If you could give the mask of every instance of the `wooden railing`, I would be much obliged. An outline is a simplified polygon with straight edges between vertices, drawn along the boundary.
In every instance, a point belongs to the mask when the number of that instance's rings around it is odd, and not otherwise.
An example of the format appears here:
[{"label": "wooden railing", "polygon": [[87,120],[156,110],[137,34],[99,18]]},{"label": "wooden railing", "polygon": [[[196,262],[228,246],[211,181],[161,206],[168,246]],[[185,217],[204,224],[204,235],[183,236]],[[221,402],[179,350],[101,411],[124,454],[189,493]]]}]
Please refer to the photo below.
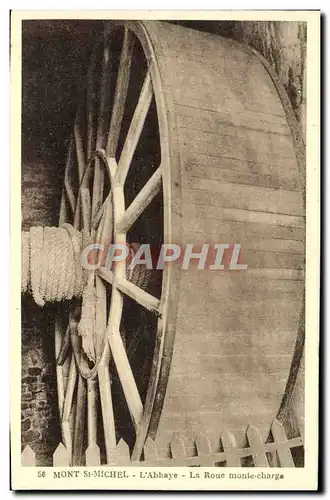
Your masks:
[{"label": "wooden railing", "polygon": [[[300,467],[303,463],[304,445],[304,421],[300,418],[299,425],[300,436],[287,439],[284,427],[278,420],[274,420],[271,426],[271,440],[263,441],[259,429],[251,425],[246,428],[246,435],[248,446],[241,448],[237,447],[236,439],[230,431],[223,432],[220,437],[222,446],[222,451],[213,451],[207,436],[199,435],[194,441],[196,452],[194,456],[188,455],[183,439],[179,435],[174,435],[169,445],[171,457],[167,458],[160,457],[155,443],[152,439],[148,438],[144,447],[144,460],[133,462],[130,458],[129,446],[121,439],[113,451],[111,462],[105,465],[110,466],[186,466],[190,467],[203,466],[214,466],[243,467],[241,458],[251,457],[253,462],[249,461],[249,466],[262,467],[293,467],[297,466],[291,451],[292,448],[298,449]],[[71,458],[70,453],[61,442],[53,454],[53,467],[70,466]],[[85,454],[86,466],[102,466],[99,446],[95,443],[87,447]],[[28,444],[22,452],[22,466],[36,466],[36,455]]]}]

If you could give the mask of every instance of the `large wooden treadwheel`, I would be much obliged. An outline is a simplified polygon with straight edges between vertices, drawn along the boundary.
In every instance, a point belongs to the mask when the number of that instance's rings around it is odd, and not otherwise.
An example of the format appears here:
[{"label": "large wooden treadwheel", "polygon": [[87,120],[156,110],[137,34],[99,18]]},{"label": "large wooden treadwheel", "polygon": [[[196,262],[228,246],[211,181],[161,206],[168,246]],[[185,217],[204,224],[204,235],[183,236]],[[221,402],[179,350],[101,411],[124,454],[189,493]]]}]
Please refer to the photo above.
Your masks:
[{"label": "large wooden treadwheel", "polygon": [[296,152],[281,100],[265,68],[249,50],[234,42],[166,23],[150,22],[107,23],[93,50],[83,97],[75,121],[65,174],[60,223],[68,222],[99,240],[122,244],[147,242],[157,248],[163,243],[238,243],[243,246],[248,272],[224,273],[197,270],[181,271],[178,266],[167,267],[143,289],[128,279],[125,261],[118,263],[112,271],[103,266],[95,274],[98,303],[96,333],[94,337],[95,359],[91,363],[83,351],[77,329],[81,307],[77,300],[67,309],[62,305],[56,325],[56,347],[59,406],[63,439],[72,456],[72,465],[82,464],[86,448],[98,443],[105,462],[111,462],[111,452],[120,437],[124,437],[131,447],[132,458],[139,459],[147,436],[167,439],[170,434],[184,429],[193,434],[200,432],[218,435],[224,426],[237,428],[253,421],[269,424],[279,409],[291,365],[302,303],[304,251],[303,208]]}]

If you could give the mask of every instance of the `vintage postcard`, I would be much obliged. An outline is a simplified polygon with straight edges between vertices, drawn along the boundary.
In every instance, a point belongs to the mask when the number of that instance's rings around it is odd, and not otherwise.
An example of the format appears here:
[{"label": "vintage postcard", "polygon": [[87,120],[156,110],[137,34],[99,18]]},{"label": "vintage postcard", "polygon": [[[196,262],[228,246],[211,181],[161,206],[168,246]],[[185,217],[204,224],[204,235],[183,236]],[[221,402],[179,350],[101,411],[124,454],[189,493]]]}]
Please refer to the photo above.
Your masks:
[{"label": "vintage postcard", "polygon": [[316,490],[318,486],[318,350],[320,185],[319,173],[320,11],[212,11],[185,12],[55,11],[13,11],[11,15],[11,259],[12,270],[11,487],[15,490]]}]

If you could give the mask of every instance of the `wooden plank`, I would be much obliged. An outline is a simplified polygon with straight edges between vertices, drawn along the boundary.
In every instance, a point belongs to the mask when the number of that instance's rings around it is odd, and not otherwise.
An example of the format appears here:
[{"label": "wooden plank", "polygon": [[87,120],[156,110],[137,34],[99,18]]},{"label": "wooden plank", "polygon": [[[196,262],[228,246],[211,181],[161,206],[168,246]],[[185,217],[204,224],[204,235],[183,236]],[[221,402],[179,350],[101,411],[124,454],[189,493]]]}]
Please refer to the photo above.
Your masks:
[{"label": "wooden plank", "polygon": [[269,467],[269,465],[266,454],[264,450],[263,442],[259,431],[256,427],[249,425],[247,429],[247,436],[249,444],[253,451],[252,455],[254,462],[255,467]]},{"label": "wooden plank", "polygon": [[148,206],[161,189],[162,181],[162,164],[156,171],[144,186],[127,209],[126,210],[122,218],[119,222],[116,229],[119,232],[127,232],[134,223]]},{"label": "wooden plank", "polygon": [[[278,327],[276,318],[263,321],[259,319],[259,329],[256,325],[256,320],[251,323],[245,318],[239,318],[239,325],[235,326],[233,318],[232,321],[233,328],[231,330],[228,324],[228,319],[224,324],[219,320],[214,322],[211,330],[200,340],[193,338],[189,338],[188,327],[190,323],[180,318],[177,326],[185,330],[182,334],[188,352],[192,352],[193,349],[197,350],[197,354],[191,357],[193,361],[200,362],[200,356],[210,356],[214,357],[231,355],[235,354],[239,355],[256,356],[261,355],[267,359],[269,356],[293,354],[297,332],[297,328],[288,328],[284,323],[283,318]],[[201,334],[200,326],[201,322],[200,318],[195,316],[191,318],[191,323],[196,319],[196,335]],[[244,319],[247,324],[246,330],[242,330]],[[213,349],[211,350],[209,346],[212,342]],[[289,318],[290,323],[295,319]],[[184,361],[188,361],[185,355]]]},{"label": "wooden plank", "polygon": [[36,462],[36,458],[35,453],[32,449],[29,444],[27,444],[24,449],[21,455],[21,463],[22,467],[34,467],[37,465]]},{"label": "wooden plank", "polygon": [[282,157],[288,157],[295,159],[293,140],[287,127],[287,135],[270,133],[261,129],[251,128],[248,126],[237,126],[232,123],[217,120],[217,116],[215,113],[195,110],[195,114],[191,112],[195,108],[190,108],[190,114],[178,114],[178,125],[182,130],[182,134],[185,135],[185,130],[202,132],[206,136],[219,136],[220,142],[223,136],[230,137],[247,145],[258,144],[258,153],[265,154],[277,154]]},{"label": "wooden plank", "polygon": [[[212,108],[216,105],[223,109],[230,109],[234,114],[236,110],[241,111],[246,110],[258,113],[264,113],[281,119],[286,116],[283,107],[274,87],[271,83],[269,77],[259,61],[253,60],[250,65],[240,64],[238,67],[226,58],[222,59],[219,55],[219,45],[216,49],[217,59],[206,57],[198,59],[193,52],[187,59],[187,54],[180,60],[177,54],[167,54],[171,59],[171,71],[170,76],[174,99],[175,103],[183,105],[189,104],[204,108]],[[204,71],[199,71],[202,66]],[[199,78],[194,77],[198,74]]]},{"label": "wooden plank", "polygon": [[130,76],[130,71],[132,59],[132,54],[134,46],[134,38],[131,32],[127,29],[125,29],[123,45],[121,53],[114,98],[112,113],[106,149],[106,155],[108,156],[115,157],[123,118],[127,94]]},{"label": "wooden plank", "polygon": [[[185,427],[193,426],[193,420],[197,418],[202,407],[201,423],[209,419],[211,426],[215,426],[225,406],[226,412],[221,418],[223,425],[232,426],[246,425],[254,418],[272,419],[281,402],[281,396],[278,392],[283,392],[285,388],[285,379],[279,379],[273,384],[272,389],[267,389],[275,377],[281,376],[281,372],[270,374],[259,373],[259,377],[262,381],[243,392],[248,385],[247,383],[242,383],[242,377],[249,381],[249,372],[241,370],[236,379],[233,371],[227,374],[223,369],[221,376],[209,375],[210,382],[207,377],[203,377],[204,384],[208,383],[214,383],[223,387],[214,391],[213,396],[209,393],[202,394],[204,385],[195,377],[190,376],[191,371],[198,369],[198,365],[193,364],[186,374],[186,378],[189,383],[195,383],[195,391],[187,392],[180,398],[169,392],[164,409],[164,422],[168,416],[180,411],[186,419]],[[182,371],[178,376],[174,375],[167,391],[182,389],[179,379],[182,375]],[[240,394],[239,400],[233,402],[232,389],[235,394]],[[171,420],[169,416],[166,422],[171,426]],[[174,430],[180,431],[173,423]],[[187,363],[186,359],[181,362]]]},{"label": "wooden plank", "polygon": [[269,225],[265,224],[219,221],[215,219],[200,219],[196,218],[188,221],[184,220],[183,230],[180,243],[183,245],[190,243],[197,245],[203,244],[207,241],[211,245],[215,243],[232,244],[235,242],[240,244],[248,239],[251,241],[254,237],[256,240],[267,239],[275,239],[295,241],[304,241],[303,230],[296,228],[289,228]]},{"label": "wooden plank", "polygon": [[223,206],[225,208],[232,208],[243,209],[274,213],[274,214],[295,215],[304,216],[301,194],[299,192],[263,187],[221,182],[207,179],[198,179],[190,178],[187,182],[189,186],[182,189],[183,201],[198,204],[206,204]]},{"label": "wooden plank", "polygon": [[149,72],[147,72],[139,98],[126,138],[118,165],[118,170],[116,176],[117,181],[120,185],[124,184],[134,153],[140,137],[151,102],[153,94],[151,76]]},{"label": "wooden plank", "polygon": [[221,297],[221,304],[219,300],[204,300],[201,304],[193,303],[191,293],[184,301],[182,298],[182,305],[179,310],[184,312],[185,315],[198,315],[202,312],[206,315],[212,315],[215,309],[219,310],[222,318],[231,317],[236,317],[241,319],[254,317],[259,318],[278,319],[279,317],[296,319],[297,326],[301,312],[301,302],[298,300],[291,300],[284,301],[280,299],[260,299],[259,301],[247,299],[239,297],[234,297],[230,295]]},{"label": "wooden plank", "polygon": [[277,453],[280,463],[281,467],[294,467],[294,463],[290,449],[289,441],[288,440],[283,426],[278,420],[274,420],[271,427],[271,431],[275,442],[277,446],[276,447]]},{"label": "wooden plank", "polygon": [[53,466],[56,467],[66,467],[71,465],[70,460],[70,453],[65,446],[61,443],[59,443],[59,444],[55,451],[53,455]]},{"label": "wooden plank", "polygon": [[222,444],[226,457],[226,461],[227,467],[242,467],[240,457],[237,453],[236,442],[234,435],[230,431],[225,431],[221,433],[221,440]]},{"label": "wooden plank", "polygon": [[[267,270],[263,276],[261,272],[258,277],[257,269],[249,270],[245,273],[241,273],[205,271],[207,279],[200,280],[199,287],[194,290],[194,296],[195,302],[199,304],[201,309],[209,301],[214,303],[225,299],[226,297],[233,296],[239,300],[260,300],[280,299],[284,301],[291,300],[296,301],[302,298],[304,291],[303,275],[298,281],[299,276],[294,274],[290,275],[289,270]],[[182,279],[181,284],[181,299],[183,304],[182,308],[183,312],[191,300],[190,295],[192,280],[198,279],[197,273],[200,274],[199,270],[191,268],[187,279]]]},{"label": "wooden plank", "polygon": [[188,158],[190,153],[204,154],[209,156],[226,157],[248,162],[258,162],[281,167],[285,167],[286,162],[290,161],[296,176],[298,176],[298,168],[296,160],[295,151],[293,147],[284,149],[282,156],[274,150],[270,151],[262,147],[259,150],[260,144],[255,140],[239,138],[239,140],[229,135],[221,135],[203,132],[187,129],[182,129],[182,135],[181,144],[184,153],[188,151]]},{"label": "wooden plank", "polygon": [[[223,315],[223,310],[218,308],[212,316],[204,314],[204,312],[197,309],[195,314],[187,314],[183,311],[179,311],[179,315],[177,319],[177,326],[188,332],[193,331],[202,336],[204,331],[208,331],[213,332],[218,331],[222,338],[226,338],[227,334],[232,334],[244,331],[246,335],[252,335],[254,329],[262,328],[265,332],[268,327],[271,332],[274,332],[281,328],[287,332],[297,330],[297,319],[293,317],[284,318],[280,313],[271,318],[264,316],[261,321],[260,317],[250,317],[248,322],[246,315],[241,315],[236,313],[232,315]],[[184,335],[183,332],[180,337]]]},{"label": "wooden plank", "polygon": [[200,116],[202,123],[206,124],[210,123],[214,123],[219,126],[226,125],[245,130],[258,131],[286,136],[292,136],[285,116],[281,119],[270,114],[250,111],[246,110],[237,111],[234,113],[219,106],[211,106],[206,102],[206,108],[198,105],[198,101],[195,99],[190,102],[186,100],[185,104],[177,104],[179,120],[182,117],[187,120],[192,119],[196,116]]},{"label": "wooden plank", "polygon": [[179,127],[184,128],[197,129],[199,126],[199,130],[216,134],[232,135],[236,137],[245,136],[258,138],[260,140],[273,141],[281,149],[283,147],[293,147],[290,129],[285,118],[279,120],[277,116],[275,120],[273,115],[256,114],[246,111],[239,113],[232,113],[222,110],[221,112],[214,109],[210,110],[198,109],[194,107],[178,105],[178,111],[177,118]]},{"label": "wooden plank", "polygon": [[256,174],[277,177],[288,181],[299,180],[297,168],[296,160],[287,160],[281,164],[266,163],[261,161],[255,160],[251,161],[247,159],[241,159],[229,156],[205,153],[186,148],[184,152],[183,161],[184,167],[185,169],[191,165],[210,168],[220,170],[226,170],[244,174]]},{"label": "wooden plank", "polygon": [[267,268],[274,269],[278,268],[303,270],[305,265],[305,258],[303,254],[284,253],[280,252],[272,251],[252,251],[242,249],[242,264],[246,264],[250,268],[256,268],[260,269]]},{"label": "wooden plank", "polygon": [[225,182],[264,187],[296,191],[300,191],[299,181],[296,175],[291,175],[286,178],[279,175],[270,175],[251,172],[232,170],[221,168],[200,166],[195,164],[187,163],[185,166],[185,170],[190,176],[184,176],[183,181],[183,185],[189,187],[190,183],[188,182],[189,178],[195,178],[197,183],[197,179],[207,179]]}]

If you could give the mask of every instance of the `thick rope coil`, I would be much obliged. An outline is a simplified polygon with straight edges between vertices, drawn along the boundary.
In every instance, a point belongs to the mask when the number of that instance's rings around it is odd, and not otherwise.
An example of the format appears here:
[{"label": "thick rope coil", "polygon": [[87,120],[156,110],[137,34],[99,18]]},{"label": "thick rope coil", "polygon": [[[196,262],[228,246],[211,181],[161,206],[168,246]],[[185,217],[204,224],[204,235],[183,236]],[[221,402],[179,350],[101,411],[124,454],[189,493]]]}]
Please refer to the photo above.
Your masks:
[{"label": "thick rope coil", "polygon": [[51,302],[71,299],[75,296],[81,296],[87,280],[87,273],[81,266],[80,259],[82,248],[88,241],[86,234],[78,231],[68,224],[64,224],[61,228],[50,227],[31,227],[29,232],[22,233],[22,265],[21,288],[23,293],[30,291],[36,303],[40,306],[44,306],[46,302]]},{"label": "thick rope coil", "polygon": [[[96,324],[97,300],[94,271],[86,271],[81,264],[81,252],[90,241],[89,235],[85,231],[80,232],[76,230],[69,224],[64,224],[60,227],[32,227],[29,232],[22,232],[21,251],[22,258],[21,287],[22,293],[31,292],[36,303],[40,306],[44,306],[46,302],[69,300],[75,297],[82,297],[81,317],[78,326],[78,333],[82,339],[82,347],[89,360],[96,362],[96,356],[94,342]],[[132,269],[127,266],[126,278],[141,288],[145,290],[152,281],[153,271],[147,269],[144,265],[138,264]],[[133,246],[131,247],[128,265],[134,254]]]}]

